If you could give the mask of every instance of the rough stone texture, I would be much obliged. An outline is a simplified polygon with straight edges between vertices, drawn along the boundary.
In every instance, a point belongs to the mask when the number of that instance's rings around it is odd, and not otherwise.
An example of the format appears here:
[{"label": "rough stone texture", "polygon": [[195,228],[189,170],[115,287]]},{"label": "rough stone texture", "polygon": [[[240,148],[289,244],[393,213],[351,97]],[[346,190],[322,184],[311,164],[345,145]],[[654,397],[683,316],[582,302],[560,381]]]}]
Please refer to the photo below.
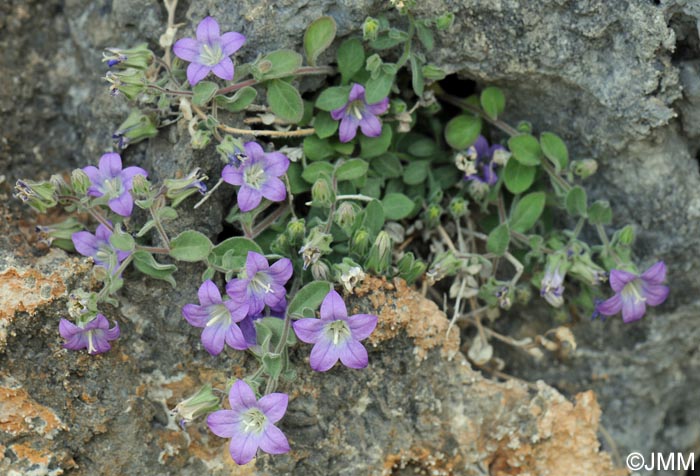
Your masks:
[{"label": "rough stone texture", "polygon": [[[419,3],[423,15],[453,10],[458,18],[452,30],[442,34],[430,60],[480,84],[498,84],[508,91],[508,120],[528,119],[537,130],[553,130],[567,139],[574,157],[593,157],[601,161],[600,173],[586,183],[592,197],[610,199],[616,211],[615,226],[634,222],[639,233],[638,252],[642,263],[661,258],[668,264],[673,291],[669,303],[637,324],[625,326],[614,320],[604,324],[572,323],[579,350],[566,362],[550,358],[539,364],[502,348],[511,372],[528,380],[543,379],[571,397],[592,387],[603,410],[602,420],[624,456],[630,451],[691,451],[700,445],[698,405],[697,297],[700,285],[693,272],[700,264],[697,248],[700,229],[700,184],[696,157],[700,146],[700,42],[697,29],[700,7],[692,0],[537,0],[463,1],[431,0]],[[27,397],[27,408],[48,408],[69,430],[60,430],[51,446],[41,446],[33,458],[41,466],[90,471],[107,453],[116,470],[133,473],[159,459],[193,473],[207,470],[192,454],[231,473],[223,450],[212,453],[204,432],[193,428],[189,453],[180,449],[187,439],[173,430],[164,408],[196,386],[205,367],[215,374],[233,362],[210,360],[204,353],[170,350],[197,348],[197,337],[183,326],[177,306],[193,297],[200,269],[186,268],[178,291],[148,280],[124,289],[122,307],[108,316],[119,320],[128,336],[115,353],[96,359],[60,352],[55,327],[62,304],[58,285],[44,295],[37,283],[59,273],[58,281],[86,279],[84,266],[59,253],[43,258],[50,268],[40,269],[39,281],[31,282],[35,249],[14,250],[31,236],[32,223],[12,204],[10,228],[0,236],[0,277],[27,294],[13,300],[16,313],[3,319],[8,348],[0,357],[6,376],[1,388]],[[5,79],[0,94],[3,127],[0,133],[0,169],[10,184],[19,176],[41,176],[91,162],[110,147],[109,135],[125,116],[126,107],[109,97],[101,80],[100,49],[106,46],[126,46],[144,38],[155,45],[162,30],[164,11],[157,1],[11,0],[0,5],[0,67]],[[207,13],[248,36],[243,61],[273,47],[299,47],[303,27],[323,12],[335,16],[341,36],[356,31],[366,14],[374,15],[386,5],[382,1],[210,0],[180,3],[176,20],[184,22],[183,35]],[[462,375],[474,375],[457,363],[443,364],[438,351],[426,351],[427,361],[416,367],[406,353],[421,333],[407,328],[371,355],[387,380],[396,358],[412,377],[389,380],[416,395],[405,383],[454,372],[438,386],[430,386],[432,402],[439,401]],[[309,445],[309,458],[321,458],[310,448],[319,437],[340,443],[345,429],[332,413],[348,404],[333,396],[333,380],[321,379],[310,388],[327,389],[316,399],[301,393],[298,401],[312,409],[289,422],[295,444]],[[175,127],[150,143],[130,148],[125,159],[163,176],[196,163],[215,174],[217,166],[209,153],[192,154]],[[498,321],[514,337],[531,336],[552,326],[545,308]],[[212,236],[218,235],[226,198],[221,198],[176,225],[196,224]],[[30,471],[21,461],[43,434],[29,428],[24,436],[2,436],[1,445],[16,445],[3,462]],[[423,461],[439,447],[457,447],[446,437],[397,448],[395,462]],[[584,393],[574,408],[547,393],[545,408],[562,408],[585,421],[595,422],[593,398]],[[332,461],[362,461],[372,440],[364,437]],[[360,397],[369,374],[344,373],[342,377]],[[510,453],[496,457],[493,449],[481,453],[487,461],[512,463],[521,449],[509,448]],[[272,471],[286,469],[298,455],[263,462]],[[133,382],[136,373],[143,377],[141,393],[108,382]],[[547,445],[539,444],[523,451],[537,464],[547,460],[538,453]],[[528,407],[526,393],[521,389],[509,409]],[[473,377],[483,384],[507,393],[506,387]],[[303,467],[328,469],[331,459]],[[548,432],[524,430],[523,439]],[[375,400],[385,402],[402,395],[391,393]],[[475,424],[474,434],[488,434],[485,427]],[[431,424],[416,420],[412,430]],[[439,457],[441,468],[454,459]],[[456,412],[472,419],[477,413]],[[139,457],[125,457],[135,448]],[[563,442],[550,445],[561,452]]]}]

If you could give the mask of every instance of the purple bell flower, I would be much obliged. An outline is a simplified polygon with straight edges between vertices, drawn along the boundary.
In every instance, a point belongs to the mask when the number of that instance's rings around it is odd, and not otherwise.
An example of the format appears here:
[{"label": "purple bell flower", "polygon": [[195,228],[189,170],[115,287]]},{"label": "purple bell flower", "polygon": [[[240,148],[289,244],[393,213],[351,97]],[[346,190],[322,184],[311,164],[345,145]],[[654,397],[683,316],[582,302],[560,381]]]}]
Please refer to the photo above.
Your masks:
[{"label": "purple bell flower", "polygon": [[121,333],[117,322],[111,330],[109,327],[109,323],[105,316],[101,314],[97,314],[91,321],[76,325],[66,319],[62,318],[59,324],[59,330],[60,334],[66,341],[63,345],[64,348],[74,350],[87,349],[88,353],[92,355],[109,351],[112,348],[109,342],[117,339]]},{"label": "purple bell flower", "polygon": [[331,111],[331,115],[334,120],[340,121],[339,132],[340,141],[344,143],[350,141],[356,136],[358,126],[366,137],[377,137],[381,135],[382,129],[382,125],[377,116],[386,112],[388,108],[389,102],[388,97],[376,103],[368,104],[365,99],[365,88],[361,85],[356,83],[352,85],[347,104],[340,108]]},{"label": "purple bell flower", "polygon": [[659,261],[650,267],[640,275],[620,270],[612,270],[610,274],[610,283],[615,295],[596,306],[596,310],[600,315],[613,316],[621,311],[624,323],[633,322],[642,318],[646,311],[646,306],[657,306],[661,304],[668,298],[669,288],[661,283],[665,282],[666,272],[666,267],[663,261]]},{"label": "purple bell flower", "polygon": [[240,465],[246,464],[254,458],[258,449],[271,454],[283,454],[290,450],[288,440],[282,431],[275,425],[286,413],[288,402],[288,395],[281,393],[272,393],[264,396],[258,400],[250,386],[242,380],[237,380],[230,389],[229,398],[231,410],[221,410],[214,412],[208,416],[207,423],[210,429],[215,435],[225,438],[231,438],[229,449],[231,456],[236,463]]},{"label": "purple bell flower", "polygon": [[238,302],[248,304],[248,316],[255,316],[261,313],[266,305],[276,312],[286,307],[286,292],[285,285],[292,275],[293,270],[292,262],[286,258],[282,258],[270,266],[266,258],[262,255],[253,251],[249,251],[247,256],[244,275],[240,278],[229,281],[226,286],[227,292],[232,299]]},{"label": "purple bell flower", "polygon": [[91,185],[88,189],[88,195],[95,197],[100,197],[105,196],[109,199],[108,205],[111,210],[119,215],[126,217],[131,215],[133,208],[134,201],[130,192],[132,188],[132,181],[134,176],[139,175],[147,177],[148,173],[140,167],[132,166],[122,169],[122,161],[120,155],[116,153],[106,153],[100,158],[99,167],[89,166],[82,168],[91,181]]},{"label": "purple bell flower", "polygon": [[477,162],[475,164],[477,172],[466,176],[466,180],[470,181],[475,180],[490,186],[494,185],[498,181],[498,177],[495,171],[496,165],[493,160],[494,153],[498,150],[506,150],[501,144],[495,144],[490,146],[488,142],[484,137],[480,135],[472,146],[468,147],[467,155]]},{"label": "purple bell flower", "polygon": [[[116,264],[115,268],[125,259],[130,255],[130,251],[124,251],[118,250],[112,246],[109,240],[113,232],[107,226],[99,224],[94,235],[86,231],[81,231],[73,233],[71,238],[77,252],[84,256],[92,257],[96,264],[105,268],[110,269],[112,264]],[[116,255],[116,263],[110,263],[112,255]]]},{"label": "purple bell flower", "polygon": [[199,23],[196,32],[196,39],[190,38],[184,38],[177,41],[173,47],[174,54],[181,59],[190,63],[187,69],[188,82],[193,86],[203,79],[211,72],[220,78],[229,81],[234,79],[234,65],[230,56],[242,47],[246,39],[242,34],[235,32],[228,32],[221,35],[219,25],[215,19],[208,16]]},{"label": "purple bell flower", "polygon": [[292,324],[297,336],[301,341],[314,344],[310,356],[310,365],[313,370],[323,372],[331,368],[340,360],[345,366],[355,369],[360,369],[368,366],[368,355],[366,349],[360,342],[371,334],[375,328],[378,320],[377,316],[367,314],[347,315],[347,309],[341,297],[335,290],[331,290],[322,302],[320,312],[320,319],[311,318],[299,319]]},{"label": "purple bell flower", "polygon": [[223,301],[218,288],[211,280],[207,280],[200,287],[198,293],[200,305],[192,304],[186,304],[182,310],[183,317],[192,325],[196,327],[204,328],[201,336],[201,340],[204,347],[211,355],[218,355],[224,349],[224,343],[237,350],[246,350],[249,346],[242,331],[237,323],[246,317],[249,308],[246,304],[232,300]]},{"label": "purple bell flower", "polygon": [[230,164],[225,166],[222,172],[222,179],[229,184],[240,186],[237,196],[237,201],[241,211],[245,212],[255,209],[260,203],[263,197],[274,202],[283,201],[286,197],[286,186],[279,177],[285,174],[289,166],[289,159],[283,154],[279,152],[265,153],[260,145],[254,142],[244,143],[245,155],[241,154],[236,156],[240,163],[237,167]]}]

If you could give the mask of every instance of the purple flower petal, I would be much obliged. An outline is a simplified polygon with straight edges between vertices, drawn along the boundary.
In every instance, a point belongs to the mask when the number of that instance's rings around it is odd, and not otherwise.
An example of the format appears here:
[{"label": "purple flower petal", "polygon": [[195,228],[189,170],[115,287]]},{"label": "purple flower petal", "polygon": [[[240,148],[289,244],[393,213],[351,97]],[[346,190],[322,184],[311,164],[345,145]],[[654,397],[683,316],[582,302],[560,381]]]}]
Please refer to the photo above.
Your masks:
[{"label": "purple flower petal", "polygon": [[208,75],[211,69],[210,67],[205,65],[193,62],[188,65],[187,71],[187,75],[188,81],[192,87],[194,86]]},{"label": "purple flower petal", "polygon": [[356,340],[348,339],[344,346],[340,347],[340,352],[339,354],[341,362],[346,366],[350,368],[357,369],[365,368],[368,364],[368,355],[364,346]]},{"label": "purple flower petal", "polygon": [[263,437],[259,443],[260,449],[270,454],[282,454],[288,452],[290,448],[287,438],[280,429],[273,425],[268,425],[265,429]]},{"label": "purple flower petal", "polygon": [[352,102],[355,101],[360,100],[364,101],[365,95],[365,89],[361,84],[354,83],[349,94],[348,102]]},{"label": "purple flower petal", "polygon": [[203,331],[201,336],[201,340],[204,347],[211,355],[217,355],[223,351],[227,329],[227,326],[221,325],[212,325],[210,326],[206,326]]},{"label": "purple flower petal", "polygon": [[663,285],[655,284],[647,284],[645,283],[642,287],[642,293],[646,299],[646,303],[651,306],[656,306],[662,304],[667,299],[669,292],[669,287]]},{"label": "purple flower petal", "polygon": [[244,144],[244,148],[247,156],[255,161],[263,160],[265,154],[263,149],[258,143],[254,142],[248,142]]},{"label": "purple flower petal", "polygon": [[120,155],[116,153],[107,153],[102,155],[99,161],[99,170],[103,177],[113,178],[118,176],[121,172],[122,168],[122,163]]},{"label": "purple flower petal", "polygon": [[354,116],[346,114],[342,119],[340,123],[339,130],[339,137],[341,142],[346,143],[355,138],[357,132],[357,128],[361,121]]},{"label": "purple flower petal", "polygon": [[100,241],[108,243],[110,238],[112,234],[112,232],[109,228],[102,224],[99,224],[97,228],[95,233],[95,237]]},{"label": "purple flower petal", "polygon": [[177,41],[173,46],[173,51],[176,56],[181,59],[185,61],[192,62],[196,61],[199,55],[199,43],[195,39],[191,38],[184,38]]},{"label": "purple flower petal", "polygon": [[273,280],[278,283],[283,284],[287,282],[291,277],[293,273],[293,266],[291,261],[287,258],[282,258],[270,266],[268,273]]},{"label": "purple flower petal", "polygon": [[331,111],[331,116],[335,121],[340,120],[345,116],[346,108],[347,110],[347,105],[346,105],[342,107]]},{"label": "purple flower petal", "polygon": [[71,239],[77,252],[86,257],[95,257],[99,249],[100,244],[101,244],[97,237],[86,231],[79,231],[81,232],[76,232],[71,235]]},{"label": "purple flower petal", "polygon": [[664,261],[659,261],[653,265],[646,270],[641,276],[643,280],[650,284],[658,285],[663,283],[666,278],[666,274],[667,270]]},{"label": "purple flower petal", "polygon": [[207,417],[207,424],[212,432],[219,437],[230,438],[237,434],[236,428],[239,426],[242,420],[241,417],[240,412],[229,410],[220,410],[212,413]]},{"label": "purple flower petal", "polygon": [[263,435],[257,436],[247,432],[243,438],[232,438],[229,448],[229,451],[234,461],[240,465],[246,464],[252,460],[255,456]]},{"label": "purple flower petal", "polygon": [[268,419],[272,423],[277,423],[283,417],[286,412],[289,398],[287,394],[281,393],[272,393],[262,397],[257,403],[259,409],[263,411]]},{"label": "purple flower petal", "polygon": [[193,304],[185,304],[182,309],[182,314],[189,324],[196,327],[205,327],[210,317],[209,313],[206,307]]},{"label": "purple flower petal", "polygon": [[223,57],[220,62],[212,67],[212,72],[217,76],[222,79],[229,81],[233,80],[234,76],[234,65],[232,61],[229,57]]},{"label": "purple flower petal", "polygon": [[59,332],[61,336],[65,339],[70,339],[77,334],[82,333],[82,329],[66,319],[61,318],[59,325]]},{"label": "purple flower petal", "polygon": [[101,183],[103,180],[102,175],[98,169],[94,166],[87,166],[82,169],[86,174],[90,180],[92,184]]},{"label": "purple flower petal", "polygon": [[257,401],[255,394],[249,385],[244,380],[237,380],[231,388],[229,395],[229,402],[232,409],[247,409],[253,407]]},{"label": "purple flower petal", "polygon": [[306,343],[315,343],[320,339],[326,324],[327,323],[319,319],[311,318],[306,318],[294,321],[292,325],[298,339]]},{"label": "purple flower petal", "polygon": [[247,317],[249,307],[247,303],[243,302],[242,303],[232,299],[223,302],[224,306],[228,309],[231,314],[231,318],[233,322],[237,323],[241,321]]},{"label": "purple flower petal", "polygon": [[73,335],[72,337],[68,338],[64,344],[63,343],[63,348],[71,350],[76,350],[87,349],[89,345],[86,333],[81,333]]},{"label": "purple flower petal", "polygon": [[374,315],[364,314],[358,314],[349,317],[347,320],[348,325],[351,331],[352,337],[355,340],[359,341],[369,337],[376,327],[378,319],[378,317]]},{"label": "purple flower petal", "polygon": [[245,36],[239,33],[235,32],[229,32],[222,35],[220,39],[220,45],[222,49],[223,54],[228,57],[237,51],[242,47],[246,40]]},{"label": "purple flower petal", "polygon": [[255,209],[260,203],[262,199],[262,193],[258,190],[257,190],[245,184],[240,187],[237,197],[237,200],[239,207],[242,212],[246,212]]},{"label": "purple flower petal", "polygon": [[365,113],[362,120],[360,120],[359,124],[363,134],[368,137],[377,137],[381,135],[382,129],[382,125],[378,118],[374,115]]},{"label": "purple flower petal", "polygon": [[339,359],[340,355],[339,347],[333,345],[332,341],[324,336],[321,337],[313,347],[310,356],[310,365],[313,370],[320,372],[324,372],[332,368]]},{"label": "purple flower petal", "polygon": [[389,104],[389,99],[388,97],[376,103],[368,104],[365,108],[365,110],[374,115],[379,115],[384,113],[388,110]]},{"label": "purple flower petal", "polygon": [[122,182],[127,190],[131,190],[133,177],[137,175],[141,175],[144,177],[148,177],[148,172],[140,167],[135,166],[131,166],[122,170],[121,174]]},{"label": "purple flower petal", "polygon": [[275,202],[279,202],[284,201],[287,195],[285,184],[279,178],[275,177],[269,177],[267,181],[263,184],[260,190],[263,197],[271,201]]},{"label": "purple flower petal", "polygon": [[635,274],[625,271],[613,269],[610,274],[610,284],[612,289],[617,293],[621,292],[625,285],[637,278]]},{"label": "purple flower petal", "polygon": [[218,304],[222,304],[222,299],[221,294],[218,288],[215,283],[211,280],[207,280],[203,282],[198,291],[198,297],[201,305],[206,306]]},{"label": "purple flower petal", "polygon": [[248,284],[247,281],[239,279],[233,279],[226,284],[226,292],[232,300],[240,304],[244,304],[247,298],[247,288]]},{"label": "purple flower petal", "polygon": [[125,191],[123,194],[118,197],[112,199],[108,201],[108,205],[111,210],[121,216],[130,216],[133,210],[133,198],[129,192]]},{"label": "purple flower petal", "polygon": [[108,329],[109,323],[105,316],[101,314],[97,314],[94,319],[87,323],[84,328],[85,330],[100,329]]},{"label": "purple flower petal", "polygon": [[625,323],[633,322],[642,318],[646,311],[646,306],[644,301],[634,296],[628,296],[622,295],[622,316]]},{"label": "purple flower petal", "polygon": [[601,314],[608,316],[614,315],[620,312],[622,308],[622,299],[619,293],[615,295],[599,304],[596,306],[596,310]]},{"label": "purple flower petal", "polygon": [[246,259],[246,272],[249,279],[252,279],[257,272],[261,271],[265,271],[269,270],[269,265],[267,259],[262,255],[258,253],[253,251],[248,251]]},{"label": "purple flower petal", "polygon": [[290,162],[288,158],[283,154],[279,152],[271,152],[266,155],[266,164],[264,170],[267,175],[278,177],[284,174],[288,169]]},{"label": "purple flower petal", "polygon": [[475,142],[474,142],[473,146],[476,150],[478,158],[482,158],[488,156],[489,146],[488,142],[485,137],[479,135]]},{"label": "purple flower petal", "polygon": [[89,349],[89,354],[93,355],[106,352],[110,350],[111,346],[108,341],[103,334],[106,331],[94,331],[92,342],[92,349]]},{"label": "purple flower petal", "polygon": [[110,341],[115,340],[120,336],[120,329],[118,323],[115,322],[113,328],[105,330],[104,332],[106,339]]},{"label": "purple flower petal", "polygon": [[249,347],[251,347],[257,344],[257,335],[254,323],[252,317],[246,317],[238,323],[238,324]]},{"label": "purple flower petal", "polygon": [[220,31],[218,23],[214,18],[207,16],[200,22],[197,28],[196,32],[196,36],[197,40],[201,43],[207,43],[211,45],[219,41],[220,35]]},{"label": "purple flower petal", "polygon": [[326,320],[347,319],[347,309],[345,304],[340,295],[335,290],[331,290],[324,299],[321,305],[320,311],[321,319]]},{"label": "purple flower petal", "polygon": [[239,350],[244,350],[248,349],[249,345],[244,336],[241,330],[237,324],[231,323],[226,332],[225,337],[225,343],[234,349]]},{"label": "purple flower petal", "polygon": [[242,168],[236,168],[231,165],[226,165],[222,172],[222,179],[226,182],[233,185],[243,185],[244,181]]}]

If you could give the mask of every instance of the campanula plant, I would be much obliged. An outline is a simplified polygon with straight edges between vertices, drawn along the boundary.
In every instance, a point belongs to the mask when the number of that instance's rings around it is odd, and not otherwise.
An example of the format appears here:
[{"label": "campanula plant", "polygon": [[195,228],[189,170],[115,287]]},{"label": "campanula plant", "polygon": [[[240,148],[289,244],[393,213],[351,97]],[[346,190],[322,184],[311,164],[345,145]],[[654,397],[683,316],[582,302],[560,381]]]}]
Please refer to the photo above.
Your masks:
[{"label": "campanula plant", "polygon": [[[372,371],[372,354],[365,345],[383,316],[353,312],[351,297],[370,274],[403,280],[439,297],[452,317],[448,332],[457,326],[471,343],[467,356],[477,366],[495,365],[483,314],[495,318],[514,306],[537,302],[552,312],[552,325],[586,314],[621,315],[624,322],[633,323],[667,299],[666,268],[662,260],[638,274],[632,251],[634,228],[612,229],[612,209],[605,200],[590,201],[584,182],[598,170],[593,159],[573,160],[561,137],[525,122],[513,126],[501,120],[507,103],[503,91],[492,85],[469,97],[453,97],[439,87],[446,71],[426,61],[437,42],[432,28],[449,33],[454,17],[450,11],[433,18],[415,18],[413,2],[392,2],[407,29],[391,26],[386,17],[366,18],[361,35],[335,42],[336,20],[326,15],[314,21],[304,34],[304,55],[290,50],[259,52],[243,36],[209,16],[188,27],[193,33],[178,31],[173,3],[166,2],[170,15],[161,42],[167,50],[153,53],[145,44],[105,52],[109,93],[133,108],[105,141],[123,152],[110,152],[66,178],[57,174],[47,181],[18,180],[15,195],[41,213],[58,206],[89,220],[84,226],[74,218],[39,229],[43,240],[93,259],[100,291],[75,289],[58,327],[64,348],[96,355],[119,345],[120,326],[109,327],[107,304],[118,306],[115,296],[136,271],[179,288],[182,331],[210,359],[247,352],[258,366],[247,375],[230,379],[228,388],[214,389],[210,383],[175,408],[183,426],[204,416],[213,434],[229,439],[230,456],[238,464],[247,464],[261,452],[277,455],[291,450],[282,428],[290,396],[296,374],[306,365],[289,351],[301,342],[311,345],[308,364],[316,372]],[[220,158],[222,165],[210,169],[193,157],[190,169],[156,182],[145,168],[131,164],[139,159],[129,148],[177,122],[192,148]],[[225,220],[233,236],[220,240],[194,229],[171,231],[209,199],[231,207]],[[558,345],[541,335],[501,339],[536,356]],[[195,282],[176,273],[181,263],[198,263],[203,273]],[[304,76],[321,76],[316,90],[299,91]],[[443,107],[446,103],[459,108],[456,116]],[[228,408],[218,398],[227,392]],[[334,43],[335,57],[325,52]]]}]

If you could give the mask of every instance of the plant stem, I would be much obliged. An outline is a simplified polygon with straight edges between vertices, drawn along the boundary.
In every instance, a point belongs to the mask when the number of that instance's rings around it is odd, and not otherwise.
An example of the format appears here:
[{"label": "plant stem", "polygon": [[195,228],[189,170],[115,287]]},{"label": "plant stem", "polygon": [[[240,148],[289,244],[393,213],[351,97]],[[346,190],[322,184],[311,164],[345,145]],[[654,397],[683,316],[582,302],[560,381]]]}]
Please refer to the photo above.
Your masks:
[{"label": "plant stem", "polygon": [[156,212],[153,204],[149,207],[149,211],[154,221],[155,226],[162,240],[165,244],[169,253],[170,247],[170,241],[162,225],[161,221]]}]

